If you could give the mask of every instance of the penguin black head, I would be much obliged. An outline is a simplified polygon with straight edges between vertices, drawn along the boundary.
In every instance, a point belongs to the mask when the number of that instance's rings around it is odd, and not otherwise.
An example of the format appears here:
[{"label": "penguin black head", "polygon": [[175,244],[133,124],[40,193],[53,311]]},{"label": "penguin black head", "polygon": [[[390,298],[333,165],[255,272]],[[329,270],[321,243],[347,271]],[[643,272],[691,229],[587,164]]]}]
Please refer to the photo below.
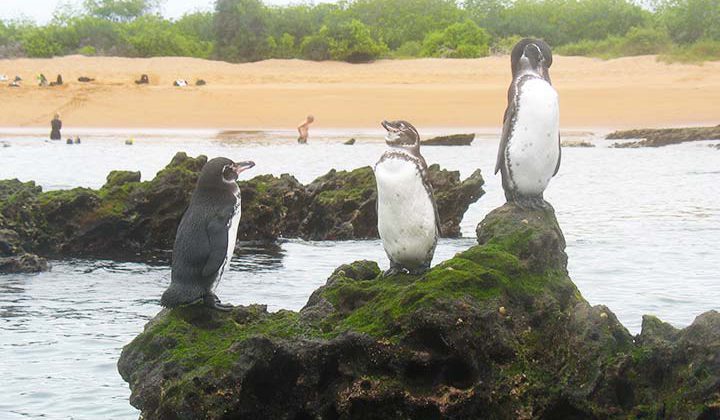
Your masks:
[{"label": "penguin black head", "polygon": [[388,131],[385,138],[387,145],[394,147],[401,147],[413,149],[419,149],[420,141],[420,137],[417,131],[413,125],[406,121],[400,120],[394,121],[384,121],[380,124]]},{"label": "penguin black head", "polygon": [[551,50],[548,44],[541,40],[529,38],[525,38],[518,42],[514,47],[511,54],[511,67],[513,78],[517,77],[520,73],[529,71],[536,73],[542,77],[550,83],[549,68],[551,67],[553,59]]},{"label": "penguin black head", "polygon": [[223,157],[219,157],[208,161],[203,167],[198,182],[198,188],[202,187],[214,189],[226,187],[233,190],[237,188],[237,180],[240,173],[255,166],[255,163],[251,161],[240,162],[236,163],[229,159]]}]

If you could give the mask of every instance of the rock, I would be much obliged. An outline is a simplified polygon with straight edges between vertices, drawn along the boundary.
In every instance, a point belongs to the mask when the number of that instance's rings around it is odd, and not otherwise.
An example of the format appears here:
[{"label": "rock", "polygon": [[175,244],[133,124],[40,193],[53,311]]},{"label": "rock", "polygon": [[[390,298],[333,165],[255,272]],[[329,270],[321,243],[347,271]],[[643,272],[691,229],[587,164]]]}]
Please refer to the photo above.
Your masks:
[{"label": "rock", "polygon": [[352,138],[348,140],[343,143],[345,145],[354,145],[356,143],[356,139]]},{"label": "rock", "polygon": [[575,147],[588,148],[597,147],[593,143],[588,141],[582,140],[562,140],[561,142],[561,146],[564,147]]},{"label": "rock", "polygon": [[[477,227],[477,237],[479,245],[498,245],[511,249],[524,265],[534,271],[541,271],[549,268],[564,270],[567,264],[567,256],[564,251],[566,244],[563,234],[558,224],[552,207],[542,210],[527,210],[511,204],[506,204],[490,212]],[[525,240],[519,241],[516,235],[522,236]]]},{"label": "rock", "polygon": [[484,193],[483,187],[484,180],[479,169],[474,172],[464,181],[460,181],[460,173],[456,171],[449,171],[440,168],[438,164],[432,164],[428,169],[428,178],[433,188],[440,218],[441,236],[446,237],[461,237],[460,224],[464,215],[471,204],[477,201]]},{"label": "rock", "polygon": [[713,148],[717,150],[720,150],[720,144],[711,144],[709,145],[708,146],[708,147]]},{"label": "rock", "polygon": [[640,141],[619,143],[615,143],[610,147],[619,148],[658,147],[686,142],[704,140],[720,140],[720,125],[713,127],[698,127],[682,128],[660,129],[645,129],[616,131],[606,136],[607,140],[616,139],[645,139]]},{"label": "rock", "polygon": [[[187,206],[201,168],[208,161],[204,155],[193,159],[182,152],[175,155],[170,164],[149,181],[141,182],[140,172],[114,171],[109,174],[105,185],[98,190],[83,188],[44,192],[33,183],[22,183],[16,180],[0,181],[0,228],[11,229],[18,233],[23,249],[46,256],[69,256],[110,258],[120,260],[167,260],[173,245],[176,229]],[[301,238],[315,240],[377,238],[376,188],[372,168],[366,167],[350,171],[331,171],[305,186],[290,175],[261,175],[239,183],[242,193],[242,217],[237,238],[242,241],[271,241],[281,238]],[[434,188],[439,209],[443,236],[456,237],[460,235],[460,222],[469,205],[482,197],[484,180],[478,170],[462,183],[458,171],[445,171],[434,165],[429,168],[429,177]]]},{"label": "rock", "polygon": [[36,273],[46,271],[50,268],[49,267],[46,259],[33,254],[25,253],[20,253],[22,254],[6,257],[0,257],[0,274],[31,273]]},{"label": "rock", "polygon": [[141,173],[138,171],[111,171],[108,175],[106,179],[106,184],[102,187],[108,189],[115,187],[121,187],[124,185],[129,183],[140,182],[141,178]]},{"label": "rock", "polygon": [[10,256],[15,255],[22,249],[19,245],[19,235],[15,231],[7,229],[0,229],[0,256]]},{"label": "rock", "polygon": [[19,235],[15,231],[7,229],[0,229],[0,274],[23,273],[36,273],[48,270],[48,264],[46,260],[33,254],[26,253],[20,245],[20,240]]},{"label": "rock", "polygon": [[421,145],[426,146],[466,146],[471,144],[475,137],[475,133],[469,134],[457,134],[444,136],[440,136],[436,137],[426,140],[421,141]]},{"label": "rock", "polygon": [[141,411],[141,418],[392,418],[396,419],[439,418],[565,418],[717,418],[720,401],[720,314],[712,311],[698,317],[690,327],[680,330],[648,317],[635,341],[606,306],[589,306],[566,273],[563,237],[551,209],[540,211],[519,210],[507,205],[492,212],[478,229],[481,243],[438,265],[423,276],[399,275],[384,279],[374,261],[360,261],[339,267],[300,312],[284,311],[269,314],[264,306],[238,306],[226,314],[196,305],[161,311],[122,352],[117,368],[132,390],[130,403]]}]

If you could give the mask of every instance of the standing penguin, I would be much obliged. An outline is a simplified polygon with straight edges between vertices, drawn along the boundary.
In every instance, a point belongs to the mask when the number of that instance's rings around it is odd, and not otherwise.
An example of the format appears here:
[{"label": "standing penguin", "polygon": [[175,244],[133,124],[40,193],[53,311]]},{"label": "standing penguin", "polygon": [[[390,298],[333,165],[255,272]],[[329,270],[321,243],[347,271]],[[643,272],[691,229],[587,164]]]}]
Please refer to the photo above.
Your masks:
[{"label": "standing penguin", "polygon": [[182,218],[177,231],[173,251],[171,281],[169,288],[162,294],[161,305],[170,308],[202,300],[208,307],[228,312],[233,305],[222,305],[213,291],[223,275],[224,270],[233,255],[241,212],[241,198],[237,180],[240,173],[254,166],[254,162],[250,161],[235,163],[229,159],[220,157],[213,159],[206,163],[202,170],[188,207]]},{"label": "standing penguin", "polygon": [[384,153],[374,167],[377,186],[377,199],[378,231],[391,266],[383,275],[390,276],[406,270],[411,274],[421,274],[429,269],[440,232],[438,211],[431,186],[427,178],[427,165],[420,153],[420,139],[417,130],[407,121],[383,121],[382,125],[387,131],[386,142],[391,148]]},{"label": "standing penguin", "polygon": [[551,83],[549,69],[552,63],[552,54],[549,46],[541,40],[531,39],[523,39],[514,46],[511,56],[511,68],[513,79],[508,91],[508,104],[504,115],[502,136],[499,148],[495,173],[501,171],[503,189],[508,202],[513,202],[523,207],[537,208],[548,205],[543,198],[543,193],[550,180],[559,171],[561,156],[559,129],[559,112],[558,95]]}]

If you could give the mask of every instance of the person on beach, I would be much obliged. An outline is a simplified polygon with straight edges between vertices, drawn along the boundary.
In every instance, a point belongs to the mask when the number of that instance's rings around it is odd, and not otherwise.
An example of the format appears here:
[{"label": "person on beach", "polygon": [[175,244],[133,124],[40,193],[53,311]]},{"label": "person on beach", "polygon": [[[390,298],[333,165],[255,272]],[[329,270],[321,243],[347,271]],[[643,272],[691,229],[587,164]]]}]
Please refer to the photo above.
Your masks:
[{"label": "person on beach", "polygon": [[62,122],[60,119],[60,114],[57,112],[54,116],[53,120],[51,122],[51,130],[50,139],[53,140],[61,140],[62,138],[61,134]]},{"label": "person on beach", "polygon": [[309,133],[309,125],[314,122],[314,118],[312,115],[308,115],[304,121],[300,123],[300,124],[297,128],[299,135],[298,140],[297,140],[299,144],[307,144],[307,141]]}]

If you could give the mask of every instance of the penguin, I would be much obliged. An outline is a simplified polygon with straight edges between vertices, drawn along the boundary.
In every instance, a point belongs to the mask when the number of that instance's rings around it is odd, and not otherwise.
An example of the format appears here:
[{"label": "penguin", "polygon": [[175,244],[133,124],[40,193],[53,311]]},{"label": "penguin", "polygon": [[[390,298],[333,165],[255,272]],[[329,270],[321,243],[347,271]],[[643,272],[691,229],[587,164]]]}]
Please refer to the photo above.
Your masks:
[{"label": "penguin", "polygon": [[427,178],[427,165],[420,152],[420,137],[417,131],[408,121],[383,121],[382,126],[388,131],[385,139],[390,149],[384,153],[374,167],[377,189],[377,203],[378,231],[391,266],[383,275],[389,276],[405,271],[415,275],[421,274],[429,269],[441,229],[439,223],[440,221],[432,187]]},{"label": "penguin", "polygon": [[502,183],[507,201],[525,208],[542,208],[549,205],[543,198],[543,193],[551,178],[556,175],[560,167],[561,155],[559,128],[559,108],[558,95],[551,82],[549,69],[552,64],[552,55],[550,47],[542,40],[526,38],[518,42],[514,47],[511,54],[511,70],[513,79],[508,90],[508,104],[504,114],[502,135],[499,147],[495,172],[501,171]]},{"label": "penguin", "polygon": [[170,308],[201,301],[208,307],[223,311],[229,311],[233,306],[222,304],[213,291],[220,280],[228,263],[233,255],[241,213],[241,198],[237,180],[240,173],[255,166],[254,161],[236,162],[220,156],[207,162],[201,172],[188,207],[183,216],[177,230],[172,257],[171,284],[161,297],[161,305]]}]

